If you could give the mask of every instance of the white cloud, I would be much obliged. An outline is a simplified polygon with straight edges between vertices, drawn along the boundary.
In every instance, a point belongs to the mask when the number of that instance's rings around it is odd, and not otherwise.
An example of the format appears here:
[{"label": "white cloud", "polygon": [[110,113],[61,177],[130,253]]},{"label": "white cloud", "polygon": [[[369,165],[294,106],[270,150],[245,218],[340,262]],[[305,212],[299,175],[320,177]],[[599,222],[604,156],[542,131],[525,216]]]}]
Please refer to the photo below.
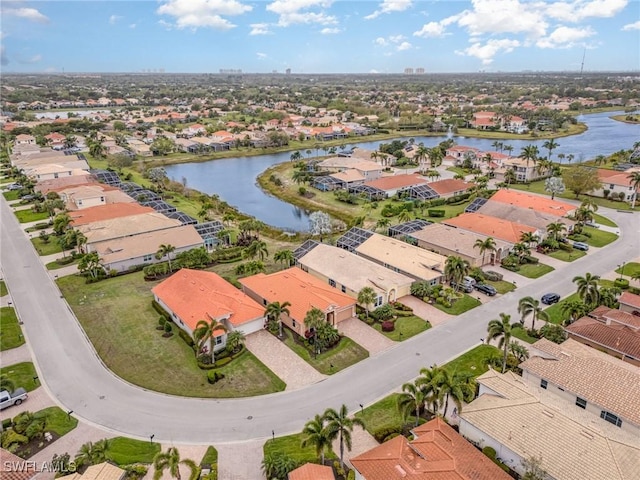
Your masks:
[{"label": "white cloud", "polygon": [[[278,26],[285,27],[296,24],[309,24],[334,25],[338,23],[336,17],[331,15],[326,14],[323,10],[331,6],[334,0],[276,0],[266,6],[266,10],[279,15]],[[307,11],[311,9],[320,9],[320,12]]]},{"label": "white cloud", "polygon": [[545,14],[554,19],[570,22],[579,22],[589,18],[609,18],[614,16],[624,9],[628,5],[628,0],[575,0],[571,2],[561,1],[542,6]]},{"label": "white cloud", "polygon": [[117,21],[123,18],[122,16],[116,15],[114,14],[109,17],[109,24],[113,25],[117,23]]},{"label": "white cloud", "polygon": [[40,23],[48,23],[50,19],[34,8],[23,7],[21,8],[2,8],[2,15],[9,16],[13,16],[35,22]]},{"label": "white cloud", "polygon": [[431,37],[442,37],[447,35],[445,25],[441,22],[430,22],[422,26],[420,30],[413,33],[414,36],[426,38]]},{"label": "white cloud", "polygon": [[383,37],[379,37],[374,40],[374,43],[380,46],[384,46],[383,47],[388,45],[388,43]]},{"label": "white cloud", "polygon": [[399,43],[406,39],[402,34],[398,34],[400,35],[393,35],[388,37],[389,41],[393,43]]},{"label": "white cloud", "polygon": [[323,28],[320,32],[321,34],[326,35],[338,34],[341,30],[338,28]]},{"label": "white cloud", "polygon": [[256,54],[259,59],[265,59],[269,56],[266,54],[261,52],[257,52]]},{"label": "white cloud", "polygon": [[562,26],[556,29],[548,36],[538,40],[535,45],[541,48],[569,48],[574,46],[577,41],[582,40],[591,36],[595,35],[595,31],[591,27],[577,28]]},{"label": "white cloud", "polygon": [[521,46],[520,42],[517,40],[503,39],[489,39],[484,45],[478,42],[474,43],[469,47],[463,50],[455,52],[456,54],[475,57],[481,60],[483,65],[488,65],[492,63],[495,55],[501,52],[509,53],[515,48]]},{"label": "white cloud", "polygon": [[272,33],[269,29],[269,24],[265,23],[258,23],[250,25],[251,29],[249,35],[267,35]]},{"label": "white cloud", "polygon": [[167,30],[171,30],[173,29],[173,25],[170,23],[165,21],[165,20],[162,19],[158,21],[158,24],[165,28]]},{"label": "white cloud", "polygon": [[636,30],[640,30],[640,20],[633,23],[624,25],[622,28],[623,31],[629,31]]},{"label": "white cloud", "polygon": [[522,3],[518,0],[472,0],[473,10],[466,10],[448,20],[457,22],[458,26],[465,29],[473,38],[485,34],[494,35],[502,33],[523,34],[528,37],[537,38],[545,35],[548,24],[539,5],[535,3]]},{"label": "white cloud", "polygon": [[207,27],[219,30],[228,30],[236,26],[222,16],[236,16],[251,11],[253,7],[244,4],[236,0],[167,0],[157,9],[156,13],[160,15],[167,15],[175,18],[175,26],[180,29],[187,28],[198,29],[196,28]]},{"label": "white cloud", "polygon": [[412,48],[412,45],[408,42],[404,41],[397,46],[397,50],[399,51],[403,51],[408,50]]},{"label": "white cloud", "polygon": [[406,10],[412,6],[412,0],[383,0],[378,9],[369,15],[363,17],[368,20],[374,19],[382,14],[386,14],[396,12],[401,12]]},{"label": "white cloud", "polygon": [[137,24],[135,23],[131,23],[133,24],[129,24],[129,28],[131,29],[135,29],[137,26]]}]

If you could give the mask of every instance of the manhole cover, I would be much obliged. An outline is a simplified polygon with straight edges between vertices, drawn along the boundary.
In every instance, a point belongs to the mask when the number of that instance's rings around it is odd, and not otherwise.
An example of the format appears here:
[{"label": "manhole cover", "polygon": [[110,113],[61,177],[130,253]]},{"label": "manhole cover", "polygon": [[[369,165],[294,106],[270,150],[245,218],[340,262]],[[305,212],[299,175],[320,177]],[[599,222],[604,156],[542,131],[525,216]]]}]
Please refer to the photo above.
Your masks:
[{"label": "manhole cover", "polygon": [[420,356],[421,354],[418,352],[416,352],[416,356]]},{"label": "manhole cover", "polygon": [[248,420],[252,420],[253,418],[253,416],[248,416],[247,418]]}]

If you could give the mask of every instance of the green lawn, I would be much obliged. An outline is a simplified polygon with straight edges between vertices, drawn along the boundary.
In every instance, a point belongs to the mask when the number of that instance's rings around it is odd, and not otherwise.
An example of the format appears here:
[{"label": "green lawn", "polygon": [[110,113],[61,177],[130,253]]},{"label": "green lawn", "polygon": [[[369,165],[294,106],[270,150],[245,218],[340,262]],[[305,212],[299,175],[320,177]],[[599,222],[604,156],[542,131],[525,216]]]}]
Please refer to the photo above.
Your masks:
[{"label": "green lawn", "polygon": [[46,212],[33,212],[32,209],[20,210],[13,212],[18,219],[20,223],[27,223],[31,222],[44,220],[49,218],[49,214]]},{"label": "green lawn", "polygon": [[395,330],[391,332],[383,332],[382,330],[381,323],[377,322],[372,327],[393,341],[403,341],[428,329],[431,328],[431,324],[419,317],[414,315],[406,317],[400,315],[395,322]]},{"label": "green lawn", "polygon": [[500,281],[485,281],[484,283],[494,286],[499,294],[504,294],[512,291],[516,289],[516,286],[511,282],[502,280]]},{"label": "green lawn", "polygon": [[535,279],[540,277],[554,270],[554,268],[548,265],[541,263],[536,264],[527,264],[521,265],[519,270],[516,273],[528,278]]},{"label": "green lawn", "polygon": [[[317,463],[319,460],[314,447],[310,445],[303,448],[301,444],[307,436],[303,434],[300,433],[281,437],[277,437],[266,441],[263,447],[264,455],[278,453],[283,453],[292,458],[301,464],[308,463]],[[333,451],[331,449],[325,453],[325,458],[337,458]]]},{"label": "green lawn", "polygon": [[530,344],[531,344],[537,341],[538,339],[534,337],[529,336],[524,328],[517,327],[512,329],[512,333],[514,337],[519,339]]},{"label": "green lawn", "polygon": [[120,466],[129,465],[136,463],[141,463],[148,464],[152,463],[155,456],[161,449],[160,444],[123,437],[116,437],[109,440],[109,445],[106,454],[106,458]]},{"label": "green lawn", "polygon": [[61,246],[57,239],[54,235],[50,235],[49,241],[45,243],[40,237],[36,237],[31,239],[31,241],[39,254],[39,255],[44,256],[62,252]]},{"label": "green lawn", "polygon": [[46,264],[46,268],[49,270],[55,270],[67,267],[71,265],[76,265],[78,264],[80,259],[78,258],[66,264],[62,264],[55,260]]},{"label": "green lawn", "polygon": [[469,373],[475,377],[476,377],[488,371],[488,361],[491,356],[500,354],[500,351],[494,345],[481,344],[468,351],[444,365],[445,368],[451,371],[459,373]]},{"label": "green lawn", "polygon": [[209,446],[206,451],[199,465],[201,466],[206,465],[210,466],[212,465],[216,465],[218,460],[218,453],[217,449],[213,446]]},{"label": "green lawn", "polygon": [[550,257],[559,260],[567,262],[571,262],[576,260],[586,255],[586,252],[579,250],[573,249],[572,251],[568,251],[559,249],[553,252],[546,254]]},{"label": "green lawn", "polygon": [[0,351],[12,349],[24,344],[25,342],[18,320],[15,310],[11,307],[2,307],[0,310]]},{"label": "green lawn", "polygon": [[459,315],[482,304],[481,302],[467,294],[464,294],[463,297],[455,301],[452,306],[448,308],[435,302],[432,305],[442,311],[451,315]]},{"label": "green lawn", "polygon": [[446,170],[449,171],[453,172],[457,174],[465,175],[465,176],[469,174],[470,173],[466,171],[462,168],[460,167],[450,166],[452,167],[447,167]]},{"label": "green lawn", "polygon": [[583,231],[592,235],[586,241],[590,246],[597,247],[603,247],[617,240],[618,236],[614,233],[600,230],[596,228],[584,226]]},{"label": "green lawn", "polygon": [[29,362],[20,363],[0,368],[0,375],[12,380],[17,388],[21,387],[28,391],[32,391],[40,386],[39,380],[33,380],[37,375],[33,363]]},{"label": "green lawn", "polygon": [[446,214],[442,217],[431,217],[427,214],[429,209],[424,209],[424,215],[418,215],[422,218],[424,218],[432,222],[440,222],[447,219],[455,217],[463,213],[466,208],[471,202],[470,201],[466,201],[459,205],[444,205],[430,208],[436,210],[444,210]]},{"label": "green lawn", "polygon": [[7,295],[8,294],[8,290],[6,285],[4,281],[0,281],[0,297],[3,297]]},{"label": "green lawn", "polygon": [[562,324],[564,319],[561,310],[563,303],[575,300],[579,300],[579,297],[577,293],[574,293],[557,303],[549,307],[544,310],[549,316],[549,322],[556,324]]},{"label": "green lawn", "polygon": [[394,393],[387,396],[375,403],[369,406],[362,411],[358,411],[355,416],[363,420],[367,431],[372,435],[383,429],[401,429],[407,423],[415,423],[415,416],[410,416],[405,422],[397,407],[397,399],[400,393]]},{"label": "green lawn", "polygon": [[598,214],[592,213],[593,218],[594,222],[595,222],[601,225],[612,227],[617,227],[617,224],[608,218]]},{"label": "green lawn", "polygon": [[248,351],[219,370],[227,377],[211,386],[207,380],[207,372],[198,368],[193,350],[176,334],[166,339],[156,329],[159,314],[151,307],[152,296],[150,290],[159,282],[144,282],[142,271],[85,285],[85,279],[76,275],[58,279],[58,285],[105,364],[117,375],[129,382],[151,390],[175,395],[195,397],[228,397],[266,394],[283,390],[286,385]]},{"label": "green lawn", "polygon": [[327,375],[331,375],[340,371],[362,360],[366,359],[369,355],[368,351],[348,337],[342,337],[338,345],[330,350],[322,353],[316,356],[312,354],[303,346],[294,341],[292,332],[285,329],[285,344],[308,363],[321,373]]},{"label": "green lawn", "polygon": [[620,267],[614,271],[617,273],[626,276],[632,276],[636,274],[640,273],[640,263],[634,262],[629,262],[624,265],[624,267]]},{"label": "green lawn", "polygon": [[12,190],[14,191],[9,191],[3,192],[3,194],[4,198],[8,201],[18,200],[19,198],[19,191],[17,190]]},{"label": "green lawn", "polygon": [[53,407],[49,407],[34,413],[34,417],[39,418],[46,417],[46,430],[51,431],[61,436],[65,435],[76,427],[78,423],[77,419],[69,415],[59,407],[55,406]]}]

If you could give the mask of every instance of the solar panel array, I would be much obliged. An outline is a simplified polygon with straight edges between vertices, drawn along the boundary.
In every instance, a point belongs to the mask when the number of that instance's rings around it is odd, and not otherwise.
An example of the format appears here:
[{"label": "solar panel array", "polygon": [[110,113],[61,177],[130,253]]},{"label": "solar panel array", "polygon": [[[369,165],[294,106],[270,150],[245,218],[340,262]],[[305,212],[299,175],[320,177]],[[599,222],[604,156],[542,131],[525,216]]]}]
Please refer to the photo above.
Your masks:
[{"label": "solar panel array", "polygon": [[381,199],[386,198],[387,195],[385,191],[378,188],[366,185],[357,185],[355,186],[349,187],[348,191],[351,193],[361,195],[366,195],[370,199]]},{"label": "solar panel array", "polygon": [[165,214],[168,218],[175,219],[179,220],[183,225],[195,225],[198,223],[196,219],[180,211],[176,211]]},{"label": "solar panel array", "polygon": [[213,238],[217,239],[217,235],[220,231],[224,230],[224,225],[219,221],[215,220],[215,221],[206,222],[206,223],[195,224],[194,227],[203,239],[209,239]]},{"label": "solar panel array", "polygon": [[157,211],[157,212],[165,214],[168,213],[176,212],[177,208],[173,206],[162,200],[152,200],[150,201],[146,201],[140,202],[141,205],[150,207]]},{"label": "solar panel array", "polygon": [[473,200],[473,201],[470,205],[465,208],[465,213],[474,213],[478,211],[488,200],[489,199],[483,198],[477,198]]},{"label": "solar panel array", "polygon": [[97,178],[99,182],[109,185],[114,186],[121,186],[121,180],[118,174],[114,172],[107,170],[91,170],[91,173]]},{"label": "solar panel array", "polygon": [[148,202],[156,200],[161,200],[160,196],[154,192],[146,189],[138,190],[127,193],[135,200],[141,202]]},{"label": "solar panel array", "polygon": [[295,259],[298,260],[304,256],[309,252],[315,248],[319,243],[314,240],[306,240],[301,246],[294,250],[293,254]]},{"label": "solar panel array", "polygon": [[389,227],[389,235],[393,237],[409,234],[420,230],[432,223],[424,220],[416,219]]},{"label": "solar panel array", "polygon": [[429,186],[425,184],[413,186],[405,190],[408,194],[409,198],[415,198],[423,200],[428,200],[438,198],[439,194]]},{"label": "solar panel array", "polygon": [[337,240],[336,245],[337,247],[345,249],[352,252],[374,234],[372,231],[367,230],[357,227],[353,227]]}]

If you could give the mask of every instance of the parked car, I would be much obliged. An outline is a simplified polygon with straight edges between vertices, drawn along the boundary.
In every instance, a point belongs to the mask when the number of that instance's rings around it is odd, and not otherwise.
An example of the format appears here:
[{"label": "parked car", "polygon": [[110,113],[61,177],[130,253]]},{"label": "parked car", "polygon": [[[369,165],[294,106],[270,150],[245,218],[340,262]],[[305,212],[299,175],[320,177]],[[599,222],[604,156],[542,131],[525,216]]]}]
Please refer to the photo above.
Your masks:
[{"label": "parked car", "polygon": [[5,390],[0,391],[0,410],[14,405],[19,405],[28,397],[26,390],[23,388],[18,388],[12,392]]},{"label": "parked car", "polygon": [[480,291],[484,293],[489,296],[493,296],[497,294],[497,290],[492,286],[487,284],[479,283],[475,285],[476,290]]},{"label": "parked car", "polygon": [[451,287],[458,290],[463,291],[466,293],[470,293],[473,292],[473,285],[463,283],[459,283],[452,281],[450,283]]},{"label": "parked car", "polygon": [[22,185],[21,185],[17,183],[13,183],[8,186],[8,190],[12,191],[17,190],[18,190],[22,189]]},{"label": "parked car", "polygon": [[588,251],[589,249],[589,245],[583,242],[573,242],[573,248],[583,251]]},{"label": "parked car", "polygon": [[541,297],[541,301],[543,304],[550,305],[557,303],[560,299],[560,295],[556,293],[547,293]]}]

